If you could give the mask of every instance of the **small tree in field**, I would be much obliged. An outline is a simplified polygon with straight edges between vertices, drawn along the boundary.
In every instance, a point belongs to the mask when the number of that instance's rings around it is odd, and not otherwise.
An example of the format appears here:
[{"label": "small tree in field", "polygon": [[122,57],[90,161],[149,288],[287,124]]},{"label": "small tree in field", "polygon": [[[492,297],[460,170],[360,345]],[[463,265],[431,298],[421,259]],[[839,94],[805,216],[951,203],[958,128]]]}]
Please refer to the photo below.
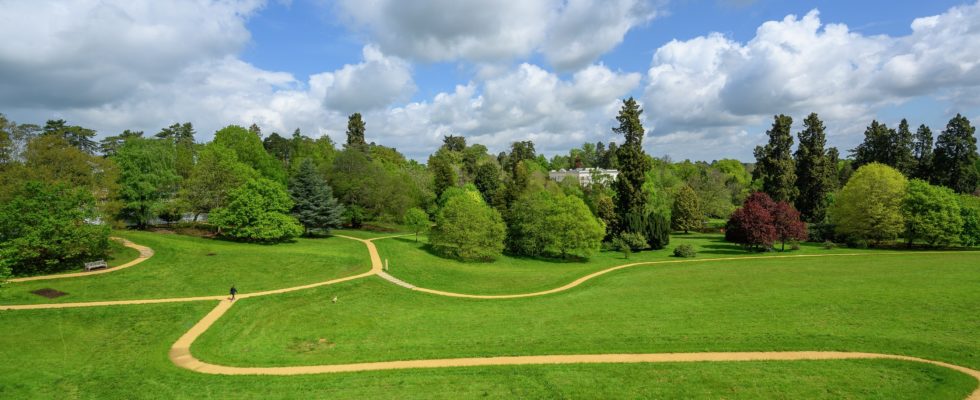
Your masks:
[{"label": "small tree in field", "polygon": [[431,223],[427,214],[422,210],[416,207],[414,207],[406,211],[404,219],[405,225],[412,229],[415,234],[415,241],[418,242],[418,234],[426,232],[430,229]]},{"label": "small tree in field", "polygon": [[876,244],[886,240],[895,239],[904,230],[904,219],[900,209],[906,190],[907,180],[900,172],[888,166],[877,163],[870,163],[859,168],[839,193],[830,211],[831,222],[836,225],[836,233],[852,240],[869,240]]},{"label": "small tree in field", "polygon": [[785,251],[785,245],[787,241],[805,241],[807,238],[807,231],[806,226],[801,220],[801,213],[794,208],[793,206],[786,202],[777,202],[771,212],[776,233],[776,237],[781,243],[781,251]]},{"label": "small tree in field", "polygon": [[303,234],[303,228],[296,219],[288,214],[293,204],[285,189],[277,182],[262,178],[250,180],[241,187],[232,191],[228,197],[228,205],[214,210],[209,217],[209,221],[218,226],[222,234],[226,236],[249,241],[275,241],[288,239]]},{"label": "small tree in field", "polygon": [[676,194],[671,215],[672,221],[672,228],[687,233],[691,230],[700,229],[704,218],[700,203],[696,193],[689,185],[683,185]]},{"label": "small tree in field", "polygon": [[448,197],[436,216],[435,225],[430,236],[429,240],[435,250],[445,256],[466,261],[491,261],[502,254],[506,227],[499,213],[485,203],[480,193],[475,188],[471,190],[461,189],[456,193]]},{"label": "small tree in field", "polygon": [[301,163],[297,172],[289,181],[289,193],[294,204],[291,210],[292,215],[303,225],[305,233],[309,234],[315,230],[319,230],[328,233],[331,228],[337,227],[341,224],[344,208],[333,195],[332,189],[320,175],[314,162],[306,157]]},{"label": "small tree in field", "polygon": [[749,196],[740,208],[733,213],[726,226],[725,239],[731,242],[738,243],[749,249],[758,250],[770,248],[777,238],[777,234],[771,210],[775,208],[775,204],[765,193],[757,192]]},{"label": "small tree in field", "polygon": [[641,233],[623,232],[618,235],[613,239],[612,244],[615,249],[623,253],[627,260],[634,250],[641,250],[648,247],[647,239]]}]

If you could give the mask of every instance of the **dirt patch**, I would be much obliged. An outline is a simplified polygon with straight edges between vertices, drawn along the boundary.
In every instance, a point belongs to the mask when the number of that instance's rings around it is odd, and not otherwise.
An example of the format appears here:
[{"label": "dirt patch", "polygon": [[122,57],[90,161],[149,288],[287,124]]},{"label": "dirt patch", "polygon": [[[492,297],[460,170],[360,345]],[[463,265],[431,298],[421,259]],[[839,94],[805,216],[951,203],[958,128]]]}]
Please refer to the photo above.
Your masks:
[{"label": "dirt patch", "polygon": [[213,252],[210,252],[205,255],[207,256],[213,256],[217,255],[217,254]]},{"label": "dirt patch", "polygon": [[69,293],[62,292],[55,289],[49,288],[43,288],[29,292],[34,294],[51,299],[64,296]]}]

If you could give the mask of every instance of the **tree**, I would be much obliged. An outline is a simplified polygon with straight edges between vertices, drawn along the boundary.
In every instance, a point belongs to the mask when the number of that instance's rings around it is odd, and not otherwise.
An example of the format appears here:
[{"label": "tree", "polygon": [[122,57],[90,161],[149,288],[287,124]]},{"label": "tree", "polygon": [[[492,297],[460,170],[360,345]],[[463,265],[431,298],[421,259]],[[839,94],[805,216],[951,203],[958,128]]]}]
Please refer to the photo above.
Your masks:
[{"label": "tree", "polygon": [[798,190],[796,186],[796,177],[795,164],[791,154],[793,139],[790,131],[792,124],[792,118],[781,114],[774,117],[774,122],[772,126],[766,133],[770,141],[764,146],[757,146],[753,152],[757,161],[754,173],[754,178],[760,180],[762,184],[762,191],[768,194],[776,201],[794,201],[798,194]]},{"label": "tree", "polygon": [[689,185],[682,185],[675,196],[671,215],[672,221],[672,229],[686,232],[687,233],[691,230],[700,229],[704,220],[704,216],[701,210],[697,195]]},{"label": "tree", "polygon": [[235,153],[239,161],[249,166],[264,177],[283,184],[286,184],[286,174],[281,164],[271,155],[265,151],[261,139],[254,133],[240,126],[230,125],[216,132],[212,144],[226,147]]},{"label": "tree", "polygon": [[958,114],[947,123],[945,130],[938,136],[933,155],[933,167],[935,172],[931,183],[942,185],[950,188],[959,193],[973,193],[977,188],[980,177],[977,168],[977,164],[980,160],[977,151],[977,141],[975,135],[975,129],[967,118]]},{"label": "tree", "polygon": [[747,198],[740,208],[735,211],[726,224],[725,237],[726,241],[737,243],[749,249],[756,250],[769,249],[777,238],[777,231],[771,211],[777,206],[770,197],[763,192],[755,192]]},{"label": "tree", "polygon": [[303,234],[303,228],[296,219],[288,214],[293,205],[285,189],[277,182],[264,178],[260,178],[249,181],[229,194],[227,206],[214,209],[209,217],[209,221],[218,227],[221,235],[248,241],[281,241]]},{"label": "tree", "polygon": [[964,246],[970,247],[980,244],[980,198],[972,195],[961,194],[958,197],[961,213],[961,217],[963,224],[959,241]]},{"label": "tree", "polygon": [[68,143],[89,155],[93,155],[98,147],[95,141],[91,139],[97,134],[94,130],[73,125],[69,126],[65,120],[60,119],[58,120],[48,120],[43,129],[43,135],[49,135],[58,136],[64,138]]},{"label": "tree", "polygon": [[95,199],[88,190],[63,183],[51,183],[36,181],[26,181],[13,188],[10,201],[0,202],[0,276],[10,271],[15,275],[32,275],[55,272],[78,268],[81,262],[104,257],[108,249],[109,226],[91,223],[98,217],[95,205]]},{"label": "tree", "polygon": [[787,241],[805,241],[807,238],[807,230],[806,226],[801,220],[801,213],[795,209],[792,205],[786,202],[777,202],[771,212],[777,240],[781,241],[781,251],[785,251],[785,245]]},{"label": "tree", "polygon": [[488,204],[497,205],[502,199],[500,196],[501,185],[501,172],[499,167],[496,163],[491,161],[480,165],[476,170],[474,184]]},{"label": "tree", "polygon": [[577,197],[542,190],[526,194],[514,204],[510,213],[508,243],[513,253],[530,256],[558,256],[564,259],[571,255],[582,258],[588,258],[598,250],[605,233],[605,228],[594,216],[582,200]]},{"label": "tree", "polygon": [[461,152],[466,149],[466,142],[465,137],[461,136],[447,135],[449,136],[444,136],[444,140],[443,148],[449,151],[454,151]]},{"label": "tree", "polygon": [[294,142],[282,136],[275,132],[274,132],[262,140],[263,148],[280,162],[285,169],[289,170],[294,150]]},{"label": "tree", "polygon": [[922,180],[912,179],[908,184],[905,196],[902,202],[901,210],[905,223],[905,229],[904,236],[910,248],[915,240],[923,240],[931,246],[946,245],[957,242],[963,229],[963,221],[959,201],[955,193],[948,188],[933,186]]},{"label": "tree", "polygon": [[119,147],[126,141],[130,139],[139,138],[143,137],[143,131],[133,131],[126,129],[119,135],[106,137],[101,140],[99,145],[100,153],[105,157],[113,157],[117,152]]},{"label": "tree", "polygon": [[415,235],[415,241],[418,242],[418,234],[427,232],[431,227],[431,222],[428,215],[421,208],[414,207],[405,212],[404,224],[414,231]]},{"label": "tree", "polygon": [[825,149],[826,139],[823,123],[815,113],[811,113],[804,121],[804,129],[798,133],[799,145],[795,153],[796,187],[799,194],[796,199],[795,204],[806,221],[811,222],[823,222],[826,211],[826,202],[827,194],[833,190],[831,178],[837,174],[827,170],[835,167],[829,163],[837,161],[829,159]]},{"label": "tree", "polygon": [[616,184],[617,214],[622,218],[629,214],[644,214],[646,199],[642,189],[646,178],[645,174],[649,168],[649,161],[642,147],[642,142],[645,132],[641,122],[641,115],[643,111],[634,99],[631,97],[625,100],[616,118],[620,125],[613,128],[613,132],[624,135],[624,143],[618,149],[617,157],[620,169]]},{"label": "tree", "polygon": [[931,180],[933,173],[932,169],[933,157],[933,140],[932,133],[929,127],[923,124],[917,130],[914,137],[913,146],[913,157],[915,160],[915,170],[911,176],[915,178],[928,181]]},{"label": "tree", "polygon": [[624,254],[624,258],[628,260],[630,255],[635,251],[646,249],[648,246],[646,238],[641,233],[627,232],[622,232],[613,239],[612,244],[614,248]]},{"label": "tree", "polygon": [[175,196],[180,178],[175,169],[175,150],[169,143],[159,140],[139,138],[127,141],[119,148],[118,153],[114,158],[120,169],[119,181],[120,189],[120,198],[123,203],[122,216],[135,222],[138,228],[145,229],[149,221],[156,217],[166,201]]},{"label": "tree", "polygon": [[366,149],[365,128],[365,124],[360,113],[354,113],[349,116],[347,129],[346,133],[347,137],[345,148],[357,148]]},{"label": "tree", "polygon": [[316,230],[326,233],[332,228],[340,227],[344,208],[333,195],[332,189],[319,174],[315,164],[312,160],[304,159],[301,163],[298,171],[289,182],[289,193],[294,204],[291,210],[292,215],[302,224],[306,235]]},{"label": "tree", "polygon": [[837,196],[835,202],[829,211],[831,222],[836,225],[836,233],[852,240],[867,240],[875,244],[896,238],[904,230],[904,221],[901,211],[901,204],[905,194],[907,179],[898,171],[886,165],[878,163],[872,163],[861,167],[855,172]]},{"label": "tree", "polygon": [[909,127],[907,120],[903,118],[900,122],[898,129],[894,131],[892,148],[894,153],[892,156],[894,160],[894,167],[908,177],[914,173],[916,168],[916,160],[914,156],[915,144],[913,135]]},{"label": "tree", "polygon": [[492,260],[501,255],[504,246],[505,226],[499,213],[484,202],[477,190],[461,190],[447,199],[436,215],[435,224],[430,235],[430,241],[434,250],[444,256],[467,261],[479,260],[484,261]]},{"label": "tree", "polygon": [[438,199],[446,189],[456,186],[458,178],[449,155],[442,152],[438,152],[429,158],[429,168],[433,176],[434,192]]},{"label": "tree", "polygon": [[185,202],[196,219],[201,214],[209,214],[213,209],[227,205],[227,197],[230,192],[249,180],[260,177],[252,168],[240,162],[233,151],[225,147],[211,143],[203,148],[198,154],[198,161],[192,170],[190,176],[182,183],[179,196]]}]

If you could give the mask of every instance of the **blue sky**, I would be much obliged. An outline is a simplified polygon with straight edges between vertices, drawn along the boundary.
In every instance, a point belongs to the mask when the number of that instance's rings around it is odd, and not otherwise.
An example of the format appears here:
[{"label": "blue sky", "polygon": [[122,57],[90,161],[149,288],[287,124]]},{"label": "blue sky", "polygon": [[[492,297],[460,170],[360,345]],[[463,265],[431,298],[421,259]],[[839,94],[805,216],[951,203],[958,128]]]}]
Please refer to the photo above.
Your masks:
[{"label": "blue sky", "polygon": [[418,1],[370,0],[215,1],[181,0],[170,2],[106,0],[52,1],[11,0],[0,4],[0,34],[10,39],[0,45],[0,111],[22,123],[58,118],[97,129],[104,136],[129,128],[153,132],[176,121],[191,121],[198,127],[198,141],[208,141],[216,129],[228,124],[259,124],[266,131],[290,132],[297,127],[310,136],[328,135],[341,142],[347,114],[358,110],[366,116],[369,140],[396,147],[411,157],[424,160],[446,134],[461,134],[498,152],[514,140],[534,140],[539,151],[550,155],[587,142],[617,140],[609,131],[620,99],[633,95],[644,105],[647,152],[679,159],[751,158],[751,148],[762,142],[773,114],[786,113],[799,122],[811,111],[825,119],[831,144],[846,150],[861,141],[863,129],[874,117],[892,125],[905,116],[915,126],[925,122],[937,133],[957,111],[976,121],[980,116],[980,6],[976,2],[950,1],[910,2],[860,1],[801,2],[734,0],[693,1],[639,0]]}]

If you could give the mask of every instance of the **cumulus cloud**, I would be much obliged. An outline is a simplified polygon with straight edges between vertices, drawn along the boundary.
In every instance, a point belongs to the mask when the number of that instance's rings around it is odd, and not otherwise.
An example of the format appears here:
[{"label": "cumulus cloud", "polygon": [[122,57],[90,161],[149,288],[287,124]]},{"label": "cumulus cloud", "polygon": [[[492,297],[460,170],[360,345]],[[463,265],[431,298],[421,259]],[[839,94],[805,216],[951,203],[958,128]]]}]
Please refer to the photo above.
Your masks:
[{"label": "cumulus cloud", "polygon": [[791,15],[779,21],[769,21],[759,27],[754,38],[743,44],[716,33],[684,41],[673,41],[657,49],[647,74],[645,97],[650,121],[656,126],[655,135],[675,135],[679,132],[688,132],[697,137],[726,136],[747,126],[763,123],[777,112],[800,116],[816,111],[835,128],[857,129],[871,119],[877,110],[920,96],[935,95],[958,96],[966,91],[976,93],[980,82],[980,4],[951,8],[941,15],[916,19],[911,25],[913,34],[900,37],[864,35],[851,31],[844,24],[823,24],[816,9],[801,18]]},{"label": "cumulus cloud", "polygon": [[497,62],[526,57],[538,51],[542,52],[553,66],[564,71],[585,67],[619,44],[630,29],[655,17],[657,8],[645,0],[533,0],[521,1],[499,0],[475,1],[443,0],[410,1],[388,0],[342,0],[337,3],[347,22],[354,28],[380,44],[384,52],[409,59],[428,62],[461,60],[473,62]]},{"label": "cumulus cloud", "polygon": [[406,62],[397,58],[384,56],[375,46],[366,46],[363,50],[364,62],[354,65],[346,65],[340,70],[313,75],[310,80],[310,89],[314,94],[323,99],[323,104],[329,108],[346,112],[362,111],[385,107],[397,101],[406,101],[415,89],[411,74],[411,68]]},{"label": "cumulus cloud", "polygon": [[82,0],[69,2],[34,0],[12,0],[0,2],[0,76],[0,105],[7,106],[39,105],[76,107],[98,105],[117,98],[147,82],[156,83],[169,81],[185,67],[202,59],[213,59],[237,53],[251,36],[243,24],[247,17],[262,5],[260,1],[240,1],[205,2],[185,0],[162,2],[136,2],[124,0]]}]

